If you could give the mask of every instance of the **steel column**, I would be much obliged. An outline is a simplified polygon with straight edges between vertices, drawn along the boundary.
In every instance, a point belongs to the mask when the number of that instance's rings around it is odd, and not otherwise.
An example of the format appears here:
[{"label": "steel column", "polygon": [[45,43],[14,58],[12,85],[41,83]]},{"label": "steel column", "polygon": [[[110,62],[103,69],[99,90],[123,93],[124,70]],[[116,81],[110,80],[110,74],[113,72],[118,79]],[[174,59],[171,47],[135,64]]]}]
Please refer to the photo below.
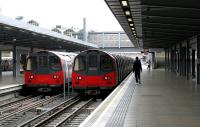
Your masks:
[{"label": "steel column", "polygon": [[165,71],[167,68],[167,49],[165,49]]},{"label": "steel column", "polygon": [[0,51],[0,76],[2,76],[2,51]]},{"label": "steel column", "polygon": [[168,47],[168,58],[167,59],[169,60],[167,60],[168,72],[170,68],[170,52]]},{"label": "steel column", "polygon": [[16,56],[17,58],[16,54],[17,55],[16,45],[13,45],[13,77],[16,77],[16,65],[17,67],[16,61]]},{"label": "steel column", "polygon": [[177,51],[176,46],[175,44],[174,51],[174,70],[176,74],[177,71]]},{"label": "steel column", "polygon": [[186,67],[187,67],[186,71],[186,75],[187,81],[189,79],[190,69],[190,49],[189,45],[190,41],[188,40],[187,39],[187,43],[186,52],[187,52],[186,59]]},{"label": "steel column", "polygon": [[179,43],[179,75],[182,75],[182,43]]},{"label": "steel column", "polygon": [[198,35],[197,38],[197,84],[200,84],[200,35]]},{"label": "steel column", "polygon": [[171,46],[170,51],[170,67],[172,73],[173,71],[174,62],[173,57],[173,48]]}]

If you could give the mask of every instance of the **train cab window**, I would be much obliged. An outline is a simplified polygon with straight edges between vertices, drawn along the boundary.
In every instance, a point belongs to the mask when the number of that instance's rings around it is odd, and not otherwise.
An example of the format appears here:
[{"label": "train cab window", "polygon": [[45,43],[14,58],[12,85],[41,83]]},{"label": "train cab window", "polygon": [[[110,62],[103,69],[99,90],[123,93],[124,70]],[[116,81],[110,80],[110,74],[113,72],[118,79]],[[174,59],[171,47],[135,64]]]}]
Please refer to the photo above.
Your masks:
[{"label": "train cab window", "polygon": [[79,56],[75,59],[74,66],[74,71],[84,71],[86,67],[86,60],[85,56]]},{"label": "train cab window", "polygon": [[61,70],[61,66],[60,59],[56,56],[49,56],[49,66],[51,70],[56,71],[60,71]]},{"label": "train cab window", "polygon": [[101,56],[100,57],[100,66],[101,70],[105,70],[108,71],[112,70],[112,60],[109,56],[103,55]]},{"label": "train cab window", "polygon": [[47,65],[48,61],[48,56],[39,56],[39,67],[48,67],[48,63]]},{"label": "train cab window", "polygon": [[91,71],[96,71],[98,69],[97,66],[97,55],[89,55],[88,60],[89,61],[88,64],[88,70]]}]

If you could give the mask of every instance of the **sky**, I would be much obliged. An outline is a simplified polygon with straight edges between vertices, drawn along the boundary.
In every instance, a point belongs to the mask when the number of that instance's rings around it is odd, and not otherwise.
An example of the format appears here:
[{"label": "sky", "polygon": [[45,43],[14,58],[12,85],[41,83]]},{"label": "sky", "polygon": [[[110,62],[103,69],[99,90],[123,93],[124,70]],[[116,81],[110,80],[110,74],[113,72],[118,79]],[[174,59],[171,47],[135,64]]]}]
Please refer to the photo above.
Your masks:
[{"label": "sky", "polygon": [[83,18],[86,17],[87,31],[95,30],[93,31],[123,31],[121,27],[109,8],[106,4],[104,0],[0,0],[0,4],[1,12],[3,16],[10,17],[14,19],[18,16],[22,16],[24,17],[23,21],[26,22],[32,19],[36,21],[40,24],[40,27],[42,27],[50,29],[54,28],[57,25],[61,25],[65,27],[70,28],[72,27],[82,29],[83,27]]}]

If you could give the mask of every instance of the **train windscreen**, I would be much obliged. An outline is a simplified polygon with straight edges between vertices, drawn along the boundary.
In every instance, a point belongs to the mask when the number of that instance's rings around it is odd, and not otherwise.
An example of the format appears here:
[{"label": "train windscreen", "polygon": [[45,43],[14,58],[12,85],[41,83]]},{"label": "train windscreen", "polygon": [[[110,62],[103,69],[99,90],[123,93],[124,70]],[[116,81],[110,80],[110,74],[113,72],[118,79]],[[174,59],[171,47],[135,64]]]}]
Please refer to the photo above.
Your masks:
[{"label": "train windscreen", "polygon": [[54,71],[52,72],[56,71],[60,71],[62,68],[60,63],[60,59],[56,56],[49,56],[49,63],[50,71]]},{"label": "train windscreen", "polygon": [[102,55],[101,57],[100,55],[100,69],[104,71],[111,71],[113,69],[112,65],[112,61],[111,57],[110,57],[106,55]]},{"label": "train windscreen", "polygon": [[60,59],[56,56],[51,56],[45,55],[47,56],[41,55],[43,56],[30,56],[27,61],[27,63],[26,70],[28,71],[32,71],[32,72],[40,74],[51,73],[59,71],[63,68],[61,66]]},{"label": "train windscreen", "polygon": [[88,62],[88,71],[97,71],[98,70],[97,61],[97,55],[89,55]]},{"label": "train windscreen", "polygon": [[84,71],[86,67],[86,57],[84,56],[80,56],[76,57],[74,65],[74,71],[81,72],[79,71]]}]

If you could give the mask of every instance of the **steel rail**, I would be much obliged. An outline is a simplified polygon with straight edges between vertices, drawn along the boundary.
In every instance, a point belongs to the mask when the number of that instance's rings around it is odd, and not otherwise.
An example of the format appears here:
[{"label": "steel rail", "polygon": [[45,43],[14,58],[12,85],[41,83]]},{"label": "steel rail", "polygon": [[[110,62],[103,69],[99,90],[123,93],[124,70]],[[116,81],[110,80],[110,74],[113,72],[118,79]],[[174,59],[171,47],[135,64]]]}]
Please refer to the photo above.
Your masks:
[{"label": "steel rail", "polygon": [[75,114],[85,107],[87,105],[92,102],[93,99],[90,99],[82,105],[77,109],[70,114],[69,115],[69,116],[65,118],[58,123],[53,127],[56,127],[63,125],[62,124],[73,116],[75,115],[73,114]]},{"label": "steel rail", "polygon": [[45,116],[46,114],[47,116],[52,114],[52,113],[57,111],[55,110],[60,110],[58,109],[62,107],[60,106],[65,106],[65,104],[66,104],[73,100],[74,99],[79,97],[80,96],[76,96],[74,97],[73,97],[65,101],[60,104],[55,106],[49,110],[31,119],[17,126],[18,127],[32,126],[32,123],[37,120],[40,119],[40,118]]},{"label": "steel rail", "polygon": [[41,105],[45,103],[50,102],[55,99],[63,95],[64,94],[60,94],[58,95],[57,95],[47,99],[43,99],[35,102],[30,105],[28,105],[17,111],[13,113],[5,115],[0,117],[0,121],[2,121],[10,117],[20,113],[25,112],[31,109],[37,107],[35,106]]},{"label": "steel rail", "polygon": [[5,107],[9,105],[12,105],[13,103],[17,103],[24,100],[31,98],[33,96],[30,96],[26,97],[16,100],[11,101],[7,103],[3,104],[0,105],[0,108]]},{"label": "steel rail", "polygon": [[[30,102],[30,103],[35,100],[39,99],[43,96],[37,96],[39,97],[30,98],[32,97],[26,98],[24,100],[24,97],[21,101],[21,99],[16,101],[17,102],[12,102],[11,105],[9,105],[11,103],[5,104],[10,106],[3,108],[0,110],[1,115],[5,112],[11,110],[18,108],[18,107],[23,105],[25,103]],[[12,104],[15,103],[17,104]],[[27,103],[26,105],[28,105]],[[26,99],[28,100],[25,100]]]},{"label": "steel rail", "polygon": [[44,126],[47,122],[51,120],[60,114],[65,110],[69,108],[81,100],[81,98],[79,98],[73,101],[72,102],[61,109],[53,114],[42,121],[41,121],[32,127],[39,127]]}]

